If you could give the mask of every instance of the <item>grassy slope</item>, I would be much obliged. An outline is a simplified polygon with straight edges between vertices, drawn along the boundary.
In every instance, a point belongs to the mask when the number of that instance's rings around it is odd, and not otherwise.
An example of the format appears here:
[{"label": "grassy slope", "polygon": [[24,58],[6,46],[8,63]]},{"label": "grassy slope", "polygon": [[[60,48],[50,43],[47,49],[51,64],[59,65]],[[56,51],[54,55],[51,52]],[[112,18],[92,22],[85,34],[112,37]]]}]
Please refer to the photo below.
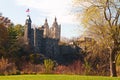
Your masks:
[{"label": "grassy slope", "polygon": [[0,80],[120,80],[120,78],[115,78],[107,77],[93,76],[86,76],[72,75],[17,75],[13,76],[0,76]]}]

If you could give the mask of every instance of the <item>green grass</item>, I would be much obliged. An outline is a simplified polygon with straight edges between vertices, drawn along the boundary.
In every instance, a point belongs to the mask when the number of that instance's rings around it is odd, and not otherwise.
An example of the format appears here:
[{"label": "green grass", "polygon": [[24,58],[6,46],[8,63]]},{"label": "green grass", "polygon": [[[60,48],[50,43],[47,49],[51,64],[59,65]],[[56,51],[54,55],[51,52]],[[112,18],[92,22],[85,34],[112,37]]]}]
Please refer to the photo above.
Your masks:
[{"label": "green grass", "polygon": [[86,76],[72,75],[15,75],[11,76],[0,76],[0,80],[120,80],[120,78],[119,77],[111,78],[113,77],[109,77],[95,76]]}]

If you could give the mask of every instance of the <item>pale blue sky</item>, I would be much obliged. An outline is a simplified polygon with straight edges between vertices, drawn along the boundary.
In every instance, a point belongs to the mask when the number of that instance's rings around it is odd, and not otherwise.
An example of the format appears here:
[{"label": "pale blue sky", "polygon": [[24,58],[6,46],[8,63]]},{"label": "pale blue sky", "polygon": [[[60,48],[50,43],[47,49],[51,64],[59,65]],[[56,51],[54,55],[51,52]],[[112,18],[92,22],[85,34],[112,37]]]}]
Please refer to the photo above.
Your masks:
[{"label": "pale blue sky", "polygon": [[82,35],[83,28],[79,28],[78,24],[80,23],[74,18],[76,17],[72,14],[71,10],[72,6],[72,0],[0,0],[0,12],[2,12],[3,16],[7,17],[15,24],[20,24],[24,25],[26,18],[27,15],[26,10],[27,9],[29,8],[30,10],[30,15],[32,20],[32,24],[34,24],[38,26],[43,25],[44,23],[45,18],[49,19],[48,20],[49,26],[51,26],[54,20],[55,15],[57,18],[58,24],[61,24],[62,29],[61,30],[61,36],[69,38],[76,37],[80,35],[81,33]]}]

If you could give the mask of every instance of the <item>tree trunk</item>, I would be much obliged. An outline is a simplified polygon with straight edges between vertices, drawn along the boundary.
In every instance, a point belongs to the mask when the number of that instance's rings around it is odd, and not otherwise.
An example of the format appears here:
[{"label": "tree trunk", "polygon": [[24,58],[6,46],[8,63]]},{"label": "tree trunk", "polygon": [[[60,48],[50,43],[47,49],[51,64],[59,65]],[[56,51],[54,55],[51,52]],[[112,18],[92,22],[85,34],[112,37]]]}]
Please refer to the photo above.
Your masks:
[{"label": "tree trunk", "polygon": [[117,77],[116,68],[115,53],[115,51],[111,49],[110,52],[110,76],[113,77]]}]

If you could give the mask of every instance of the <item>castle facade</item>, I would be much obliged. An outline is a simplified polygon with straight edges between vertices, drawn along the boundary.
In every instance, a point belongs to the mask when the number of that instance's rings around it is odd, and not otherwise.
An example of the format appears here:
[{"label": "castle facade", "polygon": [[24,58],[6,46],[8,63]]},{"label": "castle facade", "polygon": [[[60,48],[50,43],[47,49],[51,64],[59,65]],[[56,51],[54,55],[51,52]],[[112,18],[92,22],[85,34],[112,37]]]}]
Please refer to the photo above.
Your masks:
[{"label": "castle facade", "polygon": [[48,56],[52,58],[53,57],[57,54],[59,54],[60,50],[59,51],[59,46],[58,44],[60,40],[61,29],[61,25],[58,25],[57,20],[57,18],[55,18],[54,23],[53,21],[52,27],[49,27],[47,20],[46,18],[45,21],[45,22],[43,26],[39,27],[34,27],[33,29],[32,25],[32,21],[30,17],[30,15],[28,15],[25,23],[24,39],[25,44],[30,46],[31,47],[31,51],[34,53],[41,53],[45,55],[46,56]]}]

